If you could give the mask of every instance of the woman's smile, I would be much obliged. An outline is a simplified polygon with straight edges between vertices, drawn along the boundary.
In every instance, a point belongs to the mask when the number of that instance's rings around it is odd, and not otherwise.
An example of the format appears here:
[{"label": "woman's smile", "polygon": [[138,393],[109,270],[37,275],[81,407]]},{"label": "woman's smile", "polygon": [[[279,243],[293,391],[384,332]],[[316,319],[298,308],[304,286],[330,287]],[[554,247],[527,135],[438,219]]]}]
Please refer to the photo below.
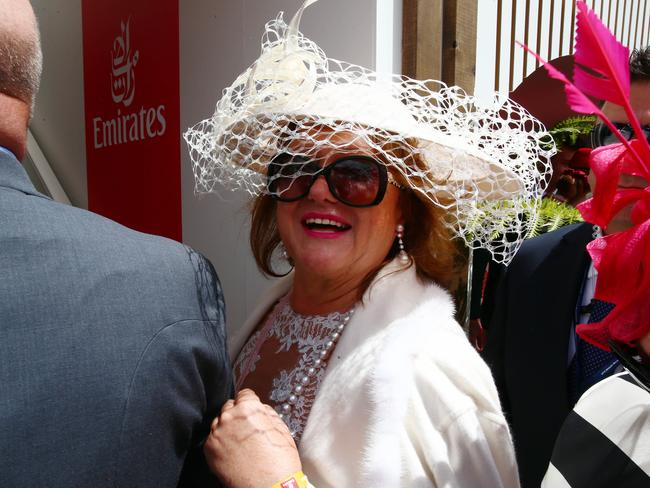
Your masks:
[{"label": "woman's smile", "polygon": [[345,219],[333,213],[326,213],[308,212],[303,215],[301,221],[305,234],[309,237],[321,239],[335,239],[340,237],[350,231],[352,227]]}]

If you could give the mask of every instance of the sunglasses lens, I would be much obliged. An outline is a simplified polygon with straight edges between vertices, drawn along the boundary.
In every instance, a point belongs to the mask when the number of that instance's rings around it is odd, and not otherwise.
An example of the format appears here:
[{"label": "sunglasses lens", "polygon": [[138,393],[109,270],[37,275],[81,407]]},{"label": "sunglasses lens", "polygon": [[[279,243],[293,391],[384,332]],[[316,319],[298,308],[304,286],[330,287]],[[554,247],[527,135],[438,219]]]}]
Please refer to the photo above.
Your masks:
[{"label": "sunglasses lens", "polygon": [[[615,125],[618,129],[621,134],[625,139],[629,141],[633,136],[633,130],[630,125],[626,124],[616,124],[615,122]],[[618,142],[618,140],[615,141]]]},{"label": "sunglasses lens", "polygon": [[385,191],[385,185],[381,184],[382,179],[381,174],[383,169],[384,179],[386,170],[384,166],[370,159],[352,158],[347,158],[336,161],[329,173],[328,181],[332,191],[337,198],[348,205],[357,206],[365,206],[375,204],[380,197],[380,192]]},{"label": "sunglasses lens", "polygon": [[267,186],[270,194],[279,200],[284,201],[293,201],[301,198],[307,195],[311,186],[312,178],[305,158],[284,153],[282,153],[275,158],[269,165]]},{"label": "sunglasses lens", "polygon": [[385,193],[387,180],[387,171],[384,165],[370,158],[363,156],[345,157],[335,161],[328,166],[323,168],[306,157],[282,153],[274,158],[268,167],[267,188],[269,193],[277,200],[288,202],[295,201],[308,195],[313,184],[320,174],[325,177],[329,188],[333,196],[343,203],[351,206],[364,207],[378,204],[382,199]]},{"label": "sunglasses lens", "polygon": [[[594,147],[605,146],[621,142],[616,135],[612,132],[608,126],[602,123],[598,123],[594,128],[592,134],[592,146]],[[633,131],[629,124],[615,123],[614,124],[618,131],[626,140],[630,140],[634,136]]]}]

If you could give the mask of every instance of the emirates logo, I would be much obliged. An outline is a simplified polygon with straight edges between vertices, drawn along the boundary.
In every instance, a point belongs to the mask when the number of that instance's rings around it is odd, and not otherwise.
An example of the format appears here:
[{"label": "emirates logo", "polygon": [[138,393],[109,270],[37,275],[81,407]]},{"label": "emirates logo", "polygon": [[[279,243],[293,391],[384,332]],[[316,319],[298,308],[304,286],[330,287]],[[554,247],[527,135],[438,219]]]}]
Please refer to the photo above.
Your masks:
[{"label": "emirates logo", "polygon": [[[95,149],[99,149],[119,145],[139,142],[163,136],[166,132],[167,122],[165,115],[166,108],[164,104],[156,106],[131,106],[134,100],[136,85],[136,78],[135,69],[139,62],[140,52],[131,47],[130,19],[120,23],[120,34],[114,39],[111,51],[111,96],[116,105],[115,114],[105,117],[97,116],[92,119],[93,140]],[[145,80],[148,73],[144,72]]]},{"label": "emirates logo", "polygon": [[139,58],[139,51],[131,51],[130,32],[130,19],[125,23],[121,21],[121,33],[115,38],[111,52],[112,65],[111,76],[111,93],[113,101],[118,104],[121,103],[126,107],[130,106],[133,100],[135,93],[135,71]]}]

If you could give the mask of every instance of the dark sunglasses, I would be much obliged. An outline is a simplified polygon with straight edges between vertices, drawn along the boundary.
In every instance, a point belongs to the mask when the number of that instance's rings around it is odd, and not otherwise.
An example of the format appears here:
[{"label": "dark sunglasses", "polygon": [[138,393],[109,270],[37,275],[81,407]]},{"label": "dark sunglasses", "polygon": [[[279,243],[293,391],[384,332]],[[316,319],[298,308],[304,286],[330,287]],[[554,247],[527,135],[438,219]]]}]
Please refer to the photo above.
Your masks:
[{"label": "dark sunglasses", "polygon": [[[593,128],[591,132],[591,142],[592,148],[614,144],[620,142],[616,135],[612,132],[608,126],[603,123],[598,123]],[[630,124],[614,122],[613,124],[624,138],[628,141],[634,137],[634,132]],[[650,124],[641,127],[646,140],[650,141]]]},{"label": "dark sunglasses", "polygon": [[325,178],[330,192],[336,199],[347,205],[355,207],[367,207],[377,205],[383,200],[388,182],[401,188],[388,172],[384,164],[366,156],[344,156],[334,161],[326,166],[322,166],[309,157],[285,153],[281,153],[272,160],[268,167],[267,186],[269,193],[277,200],[284,202],[292,202],[303,198],[308,195],[313,184],[321,175]]}]

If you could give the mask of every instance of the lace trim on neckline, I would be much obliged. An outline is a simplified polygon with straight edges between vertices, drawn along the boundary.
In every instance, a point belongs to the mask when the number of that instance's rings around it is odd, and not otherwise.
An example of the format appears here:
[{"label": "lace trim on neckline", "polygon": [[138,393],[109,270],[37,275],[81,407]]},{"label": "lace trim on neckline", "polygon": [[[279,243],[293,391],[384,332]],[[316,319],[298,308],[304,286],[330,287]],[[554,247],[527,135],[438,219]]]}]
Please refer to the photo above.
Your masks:
[{"label": "lace trim on neckline", "polygon": [[[299,358],[294,368],[290,370],[281,370],[273,380],[268,402],[281,414],[280,406],[288,401],[293,392],[292,388],[299,380],[298,375],[302,372],[315,367],[315,360],[327,341],[343,320],[347,312],[333,312],[326,315],[303,315],[294,311],[290,303],[290,292],[279,300],[260,329],[250,337],[235,363],[235,375],[241,375],[243,366],[250,362],[249,374],[253,372],[260,359],[259,353],[254,359],[250,358],[260,340],[266,341],[272,337],[280,343],[275,353],[287,353],[293,349],[297,351]],[[301,437],[318,390],[325,374],[325,367],[317,368],[309,383],[303,386],[302,392],[296,399],[289,414],[285,414],[284,419],[297,442]],[[263,338],[259,337],[268,327],[268,334]]]}]

